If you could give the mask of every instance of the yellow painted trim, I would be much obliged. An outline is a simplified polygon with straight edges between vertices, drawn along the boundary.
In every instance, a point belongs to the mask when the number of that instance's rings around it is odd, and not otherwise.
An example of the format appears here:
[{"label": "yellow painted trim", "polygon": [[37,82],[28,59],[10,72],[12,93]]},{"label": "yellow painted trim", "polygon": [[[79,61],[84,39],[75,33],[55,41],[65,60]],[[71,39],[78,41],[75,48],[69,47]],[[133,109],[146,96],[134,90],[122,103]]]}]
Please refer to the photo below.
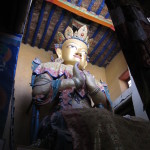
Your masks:
[{"label": "yellow painted trim", "polygon": [[66,1],[60,0],[47,0],[45,1],[50,2],[56,5],[69,11],[77,15],[90,20],[97,23],[105,26],[110,28],[114,31],[115,31],[112,21],[109,19],[105,19],[101,18],[104,16],[101,15],[97,16],[99,15],[94,15],[86,11],[87,12],[80,11],[82,10],[78,8],[81,8],[77,6],[70,3]]}]

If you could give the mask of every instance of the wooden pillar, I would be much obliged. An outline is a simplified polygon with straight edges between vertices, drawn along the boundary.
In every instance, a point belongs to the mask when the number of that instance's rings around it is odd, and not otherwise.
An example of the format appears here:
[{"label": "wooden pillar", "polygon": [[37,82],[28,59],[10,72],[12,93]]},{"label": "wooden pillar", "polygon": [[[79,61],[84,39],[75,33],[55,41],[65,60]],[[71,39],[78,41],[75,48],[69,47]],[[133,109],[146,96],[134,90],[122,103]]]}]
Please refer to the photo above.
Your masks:
[{"label": "wooden pillar", "polygon": [[[144,105],[144,109],[149,110],[150,110],[150,25],[147,19],[144,15],[142,10],[140,6],[136,0],[125,0],[127,1],[121,0],[120,1],[114,0],[106,0],[106,3],[108,7],[112,20],[114,24],[116,33],[117,33],[118,39],[122,48],[123,53],[127,62],[134,80]],[[150,117],[150,113],[148,113],[149,119]]]},{"label": "wooden pillar", "polygon": [[23,33],[26,20],[30,7],[32,0],[8,0],[6,1],[0,1],[0,21],[1,19],[0,28],[0,32],[13,34],[14,33],[21,34]]},{"label": "wooden pillar", "polygon": [[[5,126],[8,113],[9,105],[11,98],[13,93],[12,93],[14,86],[15,73],[16,69],[19,50],[22,39],[25,24],[26,20],[30,7],[31,1],[33,0],[8,0],[6,1],[0,1],[0,52],[0,139],[1,137],[2,139]],[[13,132],[13,124],[14,120],[13,115],[13,110],[12,108],[11,115],[11,120],[10,141],[10,150],[13,146]]]}]

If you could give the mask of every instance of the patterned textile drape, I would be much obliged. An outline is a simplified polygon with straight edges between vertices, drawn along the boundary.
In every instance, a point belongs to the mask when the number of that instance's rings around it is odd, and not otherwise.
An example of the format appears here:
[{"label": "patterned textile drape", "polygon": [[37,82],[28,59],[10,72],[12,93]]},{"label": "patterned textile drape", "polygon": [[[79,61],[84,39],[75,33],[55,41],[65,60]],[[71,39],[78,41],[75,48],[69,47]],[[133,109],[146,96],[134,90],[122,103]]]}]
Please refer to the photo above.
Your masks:
[{"label": "patterned textile drape", "polygon": [[[119,40],[125,57],[136,85],[139,91],[142,100],[144,105],[144,109],[148,110],[150,107],[150,55],[150,24],[144,14],[139,4],[136,0],[119,0],[121,1],[113,0],[106,0],[106,3],[110,12],[112,20],[114,24],[117,35]],[[150,114],[149,112],[149,116],[150,118]]]}]

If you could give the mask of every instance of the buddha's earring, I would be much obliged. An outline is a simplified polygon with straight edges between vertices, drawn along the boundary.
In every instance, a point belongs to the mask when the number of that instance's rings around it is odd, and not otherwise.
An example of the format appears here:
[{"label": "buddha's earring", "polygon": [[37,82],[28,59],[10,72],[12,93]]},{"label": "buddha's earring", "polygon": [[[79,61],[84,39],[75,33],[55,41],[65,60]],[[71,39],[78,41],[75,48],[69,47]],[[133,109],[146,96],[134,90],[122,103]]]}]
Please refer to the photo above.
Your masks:
[{"label": "buddha's earring", "polygon": [[90,62],[89,57],[88,55],[86,58],[87,62]]},{"label": "buddha's earring", "polygon": [[55,62],[62,63],[64,62],[64,59],[60,58],[57,58],[56,57]]}]

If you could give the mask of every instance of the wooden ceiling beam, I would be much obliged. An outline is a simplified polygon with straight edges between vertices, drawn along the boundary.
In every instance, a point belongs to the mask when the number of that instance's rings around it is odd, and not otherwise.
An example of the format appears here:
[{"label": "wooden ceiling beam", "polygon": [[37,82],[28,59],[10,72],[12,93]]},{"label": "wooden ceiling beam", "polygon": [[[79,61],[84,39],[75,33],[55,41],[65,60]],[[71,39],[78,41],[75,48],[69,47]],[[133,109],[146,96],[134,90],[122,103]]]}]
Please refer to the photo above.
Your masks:
[{"label": "wooden ceiling beam", "polygon": [[39,30],[42,23],[43,18],[46,4],[45,1],[43,1],[40,13],[38,20],[38,22],[34,33],[31,45],[32,46],[33,46],[34,48],[35,44]]},{"label": "wooden ceiling beam", "polygon": [[118,41],[114,41],[113,45],[111,47],[108,51],[104,58],[103,58],[102,62],[99,63],[99,67],[102,67],[106,60],[112,52],[116,47],[118,43]]},{"label": "wooden ceiling beam", "polygon": [[47,33],[48,28],[50,24],[51,20],[56,8],[56,5],[53,5],[50,12],[46,23],[42,37],[40,41],[40,43],[38,47],[41,48],[42,46]]},{"label": "wooden ceiling beam", "polygon": [[90,59],[92,57],[95,52],[104,40],[108,35],[110,31],[110,29],[107,29],[105,33],[100,39],[97,43],[95,47],[93,49],[89,55]]},{"label": "wooden ceiling beam", "polygon": [[99,25],[93,34],[91,38],[93,38],[94,39],[100,31],[102,27],[103,26]]},{"label": "wooden ceiling beam", "polygon": [[92,21],[107,27],[113,30],[114,31],[115,31],[112,21],[110,19],[106,19],[101,15],[99,15],[93,14],[88,11],[82,10],[84,9],[79,9],[80,7],[73,5],[70,3],[66,1],[60,0],[47,0],[45,1],[50,2],[58,6],[71,12],[77,15]]},{"label": "wooden ceiling beam", "polygon": [[114,34],[112,33],[110,37],[102,49],[98,54],[94,60],[93,60],[92,64],[95,64],[104,53],[105,52],[107,48],[110,44],[113,38]]},{"label": "wooden ceiling beam", "polygon": [[48,51],[50,46],[52,43],[56,34],[58,29],[60,25],[63,20],[64,16],[66,12],[66,10],[62,10],[62,12],[57,23],[56,24],[51,36],[46,47],[46,51]]},{"label": "wooden ceiling beam", "polygon": [[25,36],[24,43],[27,44],[28,39],[29,35],[30,27],[32,19],[32,17],[35,5],[35,1],[34,1],[31,6],[30,12],[29,13],[29,17],[27,25],[27,30]]}]

